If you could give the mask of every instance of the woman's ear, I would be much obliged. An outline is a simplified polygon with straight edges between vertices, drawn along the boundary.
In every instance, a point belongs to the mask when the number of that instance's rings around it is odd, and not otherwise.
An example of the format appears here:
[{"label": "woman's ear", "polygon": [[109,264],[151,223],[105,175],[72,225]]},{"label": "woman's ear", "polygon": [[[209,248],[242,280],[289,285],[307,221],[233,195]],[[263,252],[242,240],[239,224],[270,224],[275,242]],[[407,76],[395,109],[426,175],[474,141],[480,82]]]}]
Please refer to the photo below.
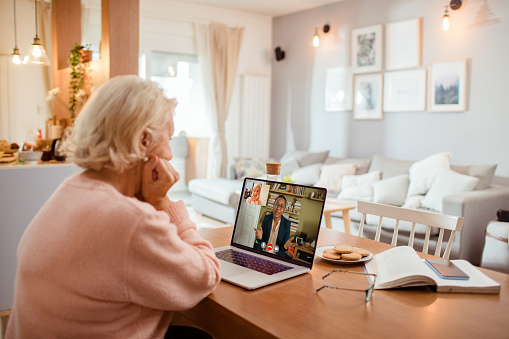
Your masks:
[{"label": "woman's ear", "polygon": [[150,147],[152,142],[152,134],[146,129],[142,132],[140,140],[140,149],[144,155],[147,155],[147,151]]}]

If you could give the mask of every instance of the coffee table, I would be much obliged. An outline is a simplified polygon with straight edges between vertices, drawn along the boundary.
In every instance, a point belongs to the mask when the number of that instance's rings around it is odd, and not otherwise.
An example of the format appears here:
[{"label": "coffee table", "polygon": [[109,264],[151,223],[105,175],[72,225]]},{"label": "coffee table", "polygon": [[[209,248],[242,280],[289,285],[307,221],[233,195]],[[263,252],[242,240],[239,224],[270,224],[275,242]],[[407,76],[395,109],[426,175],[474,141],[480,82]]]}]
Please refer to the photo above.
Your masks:
[{"label": "coffee table", "polygon": [[350,202],[327,198],[324,207],[323,212],[326,225],[327,228],[331,229],[331,212],[341,211],[345,229],[345,233],[351,234],[351,221],[349,213],[349,210],[354,209],[358,206],[355,202]]}]

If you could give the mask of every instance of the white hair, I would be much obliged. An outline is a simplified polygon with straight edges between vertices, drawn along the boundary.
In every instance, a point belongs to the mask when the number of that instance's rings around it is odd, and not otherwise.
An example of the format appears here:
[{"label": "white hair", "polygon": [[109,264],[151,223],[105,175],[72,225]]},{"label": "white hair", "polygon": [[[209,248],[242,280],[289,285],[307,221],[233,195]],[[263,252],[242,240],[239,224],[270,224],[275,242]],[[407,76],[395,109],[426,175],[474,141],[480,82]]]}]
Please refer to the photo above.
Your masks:
[{"label": "white hair", "polygon": [[77,118],[72,134],[66,141],[66,150],[69,158],[82,168],[98,170],[109,168],[121,173],[143,158],[140,145],[144,130],[151,134],[154,141],[160,137],[160,131],[171,118],[177,104],[176,99],[168,99],[164,94],[161,88],[154,82],[145,80],[133,75],[126,75],[110,79],[95,91]]}]

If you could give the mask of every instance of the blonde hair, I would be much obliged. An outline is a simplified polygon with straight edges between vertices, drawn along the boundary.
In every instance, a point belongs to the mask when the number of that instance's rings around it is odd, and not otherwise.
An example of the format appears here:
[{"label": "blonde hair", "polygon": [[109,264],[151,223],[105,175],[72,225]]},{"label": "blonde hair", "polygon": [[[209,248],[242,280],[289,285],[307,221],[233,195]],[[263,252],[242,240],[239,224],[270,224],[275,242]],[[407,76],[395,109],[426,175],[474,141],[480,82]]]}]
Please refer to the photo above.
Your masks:
[{"label": "blonde hair", "polygon": [[261,187],[262,189],[261,184],[258,184],[254,186],[253,189],[254,192],[254,189],[259,188],[259,189],[261,193]]},{"label": "blonde hair", "polygon": [[160,131],[170,119],[177,105],[176,99],[168,99],[164,94],[161,88],[154,82],[145,80],[133,75],[127,75],[113,78],[104,83],[91,97],[78,117],[72,135],[67,139],[65,148],[69,158],[79,166],[88,169],[100,170],[104,168],[109,168],[121,173],[143,158],[140,147],[140,142],[144,131],[148,131],[152,136],[153,142],[160,137]]}]

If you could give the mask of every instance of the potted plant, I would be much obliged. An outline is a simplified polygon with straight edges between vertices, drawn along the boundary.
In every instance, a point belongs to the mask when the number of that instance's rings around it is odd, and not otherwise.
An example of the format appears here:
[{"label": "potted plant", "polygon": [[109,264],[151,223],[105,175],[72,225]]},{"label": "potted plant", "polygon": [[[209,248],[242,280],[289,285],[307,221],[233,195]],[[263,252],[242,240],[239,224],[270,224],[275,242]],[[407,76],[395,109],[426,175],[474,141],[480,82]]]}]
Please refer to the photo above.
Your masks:
[{"label": "potted plant", "polygon": [[69,94],[69,105],[70,105],[69,109],[71,113],[71,120],[75,121],[76,111],[78,107],[83,101],[80,96],[83,96],[84,91],[83,89],[85,77],[85,69],[84,62],[85,62],[91,61],[87,59],[84,61],[83,58],[87,58],[90,53],[86,54],[84,52],[86,47],[82,45],[75,44],[71,50],[68,60],[70,71]]}]

